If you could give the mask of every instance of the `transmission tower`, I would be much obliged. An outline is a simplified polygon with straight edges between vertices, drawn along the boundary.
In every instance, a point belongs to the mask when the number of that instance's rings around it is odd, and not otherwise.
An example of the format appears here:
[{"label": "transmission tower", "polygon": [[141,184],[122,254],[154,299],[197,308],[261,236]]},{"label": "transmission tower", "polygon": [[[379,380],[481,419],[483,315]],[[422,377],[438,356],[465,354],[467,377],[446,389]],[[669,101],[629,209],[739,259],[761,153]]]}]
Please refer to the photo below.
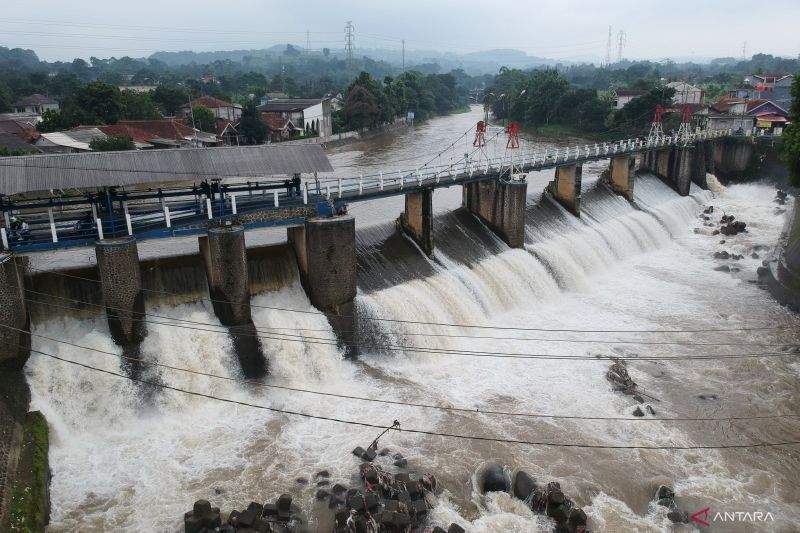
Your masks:
[{"label": "transmission tower", "polygon": [[664,136],[662,119],[663,109],[662,105],[657,105],[655,112],[654,117],[648,137],[648,143],[654,143],[659,142],[662,137]]},{"label": "transmission tower", "polygon": [[611,64],[612,42],[612,26],[609,25],[608,32],[608,36],[606,49],[605,66],[607,67]]},{"label": "transmission tower", "polygon": [[346,25],[344,30],[345,34],[345,47],[346,55],[348,60],[352,60],[354,47],[354,42],[355,38],[354,33],[354,29],[352,21],[346,21]]},{"label": "transmission tower", "polygon": [[747,60],[747,41],[745,41],[743,42],[742,51],[742,60],[745,61]]},{"label": "transmission tower", "polygon": [[623,51],[626,41],[626,35],[624,30],[620,30],[618,34],[617,45],[617,63],[621,62],[623,57]]}]

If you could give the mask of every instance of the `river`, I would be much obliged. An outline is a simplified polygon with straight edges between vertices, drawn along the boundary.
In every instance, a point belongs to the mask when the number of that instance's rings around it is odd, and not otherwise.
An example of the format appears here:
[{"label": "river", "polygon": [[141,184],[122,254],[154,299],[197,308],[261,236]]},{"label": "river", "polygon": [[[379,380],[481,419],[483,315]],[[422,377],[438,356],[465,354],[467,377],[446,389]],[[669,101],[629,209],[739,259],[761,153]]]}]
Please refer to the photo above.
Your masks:
[{"label": "river", "polygon": [[[777,240],[786,218],[769,183],[739,184],[680,197],[653,175],[635,180],[635,207],[596,183],[603,163],[584,167],[582,218],[576,218],[539,197],[551,174],[530,175],[525,249],[512,250],[460,212],[461,188],[437,190],[434,196],[436,253],[433,260],[422,257],[407,240],[393,237],[402,197],[355,204],[359,266],[358,310],[369,345],[355,361],[328,343],[262,340],[271,370],[267,383],[339,394],[496,411],[601,418],[630,417],[637,403],[612,389],[605,376],[610,361],[593,356],[623,356],[656,414],[632,421],[479,414],[370,403],[253,386],[160,368],[149,368],[146,375],[181,388],[268,407],[388,425],[397,418],[405,428],[553,444],[545,445],[499,443],[392,432],[380,444],[406,456],[413,471],[435,473],[444,492],[430,519],[443,526],[455,520],[470,531],[550,531],[553,525],[502,492],[483,498],[473,488],[472,472],[490,458],[546,481],[555,480],[588,514],[592,531],[691,531],[691,525],[675,527],[651,500],[660,483],[673,486],[682,510],[770,512],[775,522],[714,522],[710,531],[796,531],[800,522],[800,454],[797,447],[663,450],[578,448],[565,445],[697,447],[800,440],[797,418],[712,421],[658,421],[664,418],[727,418],[797,413],[800,395],[798,318],[754,283],[761,260]],[[32,407],[45,413],[51,427],[52,509],[50,531],[183,531],[182,516],[201,497],[226,511],[291,492],[308,513],[312,531],[328,528],[327,509],[313,502],[316,485],[295,482],[327,468],[334,482],[352,483],[359,462],[349,451],[369,444],[378,431],[324,420],[300,418],[163,390],[146,393],[136,384],[33,354],[25,370],[33,393]],[[330,150],[333,167],[350,174],[423,165],[435,147],[447,145],[481,118],[479,109],[433,120],[413,128]],[[228,336],[165,325],[151,325],[142,347],[143,359],[236,379],[241,375]],[[120,359],[62,344],[63,340],[119,354],[103,317],[75,319],[63,317],[35,324],[35,349],[118,372]],[[333,333],[324,317],[255,307],[252,316],[258,328],[302,329],[308,337],[331,338]],[[313,310],[297,279],[290,286],[253,297],[255,306]],[[150,302],[147,312],[218,325],[208,301],[177,305]],[[747,223],[748,232],[721,240],[698,216],[706,205],[714,205],[713,222],[726,212]],[[580,356],[574,359],[476,357],[475,353]],[[280,239],[283,232],[265,231],[247,236],[248,243]],[[766,357],[702,359],[701,355],[779,353]],[[725,250],[745,256],[737,261],[714,259],[713,252]],[[431,322],[491,326],[487,329],[426,325]],[[382,350],[385,345],[420,347],[424,350]],[[522,143],[559,144],[524,136]],[[648,357],[687,357],[673,361],[636,359]],[[652,330],[696,330],[691,333],[656,333]],[[413,320],[420,324],[374,320]]]}]

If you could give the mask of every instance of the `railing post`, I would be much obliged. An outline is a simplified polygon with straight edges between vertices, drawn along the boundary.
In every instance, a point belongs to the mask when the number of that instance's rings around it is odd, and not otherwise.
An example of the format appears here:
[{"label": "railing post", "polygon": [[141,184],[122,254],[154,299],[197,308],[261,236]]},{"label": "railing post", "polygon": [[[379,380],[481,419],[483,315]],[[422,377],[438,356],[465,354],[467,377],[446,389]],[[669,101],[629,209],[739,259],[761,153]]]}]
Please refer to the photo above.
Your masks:
[{"label": "railing post", "polygon": [[96,218],[96,226],[99,240],[104,240],[104,237],[102,225],[102,221],[100,218]]},{"label": "railing post", "polygon": [[361,174],[359,178],[359,195],[362,195],[363,193],[363,174]]},{"label": "railing post", "polygon": [[274,207],[279,207],[279,195],[277,190],[274,190],[273,193]]},{"label": "railing post", "polygon": [[129,237],[130,236],[134,235],[133,234],[132,224],[130,215],[127,213],[125,213],[126,224]]},{"label": "railing post", "polygon": [[2,241],[2,245],[4,249],[10,249],[10,248],[6,231],[5,227],[1,227],[3,228],[0,228],[0,238]]},{"label": "railing post", "polygon": [[328,184],[326,184],[326,199],[329,200],[331,196],[330,189],[330,185]]},{"label": "railing post", "polygon": [[305,183],[303,189],[303,201],[304,205],[307,205],[308,203],[308,183]]},{"label": "railing post", "polygon": [[207,216],[208,220],[212,220],[213,216],[211,201],[209,198],[206,198],[206,204]]},{"label": "railing post", "polygon": [[383,191],[384,189],[384,181],[382,169],[379,173],[380,179],[379,177],[380,190]]},{"label": "railing post", "polygon": [[166,228],[171,228],[171,220],[169,208],[166,204],[165,206],[164,204],[163,209],[165,224]]},{"label": "railing post", "polygon": [[399,182],[399,189],[402,190],[403,190],[404,178],[401,171],[398,170]]},{"label": "railing post", "polygon": [[57,232],[54,222],[53,211],[52,207],[48,207],[48,214],[49,224],[51,232],[52,240],[53,244],[58,242]]},{"label": "railing post", "polygon": [[234,215],[238,214],[236,198],[236,194],[230,194],[232,215],[233,214]]},{"label": "railing post", "polygon": [[337,181],[338,193],[338,198],[341,199],[342,195],[342,179],[340,178],[339,177]]}]

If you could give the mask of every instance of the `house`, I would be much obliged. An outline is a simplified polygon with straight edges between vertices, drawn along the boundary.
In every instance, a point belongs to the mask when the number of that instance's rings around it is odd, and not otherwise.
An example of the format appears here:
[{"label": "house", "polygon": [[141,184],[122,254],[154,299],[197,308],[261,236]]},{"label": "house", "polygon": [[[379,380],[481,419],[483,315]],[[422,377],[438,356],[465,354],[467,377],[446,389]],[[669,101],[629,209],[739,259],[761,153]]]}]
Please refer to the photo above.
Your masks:
[{"label": "house", "polygon": [[10,133],[0,132],[0,151],[16,152],[18,151],[22,152],[41,153],[42,150],[32,144],[27,142],[15,134]]},{"label": "house", "polygon": [[788,113],[785,109],[766,99],[741,99],[729,97],[722,97],[709,108],[707,128],[713,130],[723,130],[730,129],[736,132],[740,130],[745,133],[760,132],[768,132],[773,134],[780,135],[788,120]]},{"label": "house", "polygon": [[0,122],[0,133],[5,134],[11,134],[16,136],[26,142],[31,142],[39,138],[39,132],[35,129],[35,124],[27,121],[15,119],[2,119]]},{"label": "house", "polygon": [[117,122],[116,126],[127,126],[144,132],[147,136],[146,142],[152,144],[157,147],[213,146],[217,146],[222,142],[215,134],[203,132],[186,124],[186,119],[166,118],[151,120],[122,120]]},{"label": "house", "polygon": [[733,98],[754,100],[759,99],[767,100],[777,105],[783,109],[788,109],[791,104],[791,86],[794,81],[794,75],[785,73],[768,73],[766,74],[755,74],[745,77],[742,83],[736,88],[728,91],[728,97]]},{"label": "house", "polygon": [[261,113],[278,113],[281,117],[292,121],[294,125],[301,127],[306,134],[311,135],[317,134],[322,137],[332,136],[332,118],[331,101],[328,97],[323,99],[272,99],[265,104],[256,107]]},{"label": "house", "polygon": [[14,103],[12,105],[16,113],[26,113],[39,115],[50,110],[57,111],[61,108],[56,100],[40,94],[35,94],[25,97]]},{"label": "house", "polygon": [[77,131],[91,129],[96,129],[110,137],[128,136],[133,140],[138,149],[148,149],[171,148],[202,146],[217,146],[222,142],[216,135],[200,131],[189,127],[183,119],[168,118],[152,120],[122,120],[113,125],[83,126],[76,127],[71,131]]},{"label": "house", "polygon": [[704,97],[704,89],[696,87],[683,81],[669,82],[666,87],[676,90],[672,100],[675,105],[690,104],[695,104],[699,105],[703,103]]},{"label": "house", "polygon": [[617,90],[613,92],[614,96],[614,105],[616,109],[621,109],[632,100],[643,95],[647,94],[647,91],[641,90]]},{"label": "house", "polygon": [[242,106],[238,104],[234,104],[212,97],[201,97],[193,100],[182,107],[184,117],[191,117],[191,108],[200,105],[207,107],[214,113],[215,118],[237,121],[241,118],[242,110]]},{"label": "house", "polygon": [[281,142],[289,139],[302,130],[296,128],[291,120],[283,117],[279,112],[271,113],[261,112],[261,120],[269,127],[270,133],[270,142]]},{"label": "house", "polygon": [[753,98],[765,99],[777,105],[783,109],[788,109],[791,104],[791,87],[794,81],[794,75],[782,73],[770,73],[766,74],[755,74],[751,76],[754,92]]},{"label": "house", "polygon": [[242,144],[242,139],[238,132],[239,123],[228,119],[218,118],[217,121],[217,125],[216,134],[218,138],[222,139],[223,144],[230,146],[237,146]]},{"label": "house", "polygon": [[94,139],[104,139],[108,136],[98,129],[94,127],[81,130],[47,133],[42,133],[39,139],[33,144],[44,153],[75,153],[92,151],[88,144]]}]

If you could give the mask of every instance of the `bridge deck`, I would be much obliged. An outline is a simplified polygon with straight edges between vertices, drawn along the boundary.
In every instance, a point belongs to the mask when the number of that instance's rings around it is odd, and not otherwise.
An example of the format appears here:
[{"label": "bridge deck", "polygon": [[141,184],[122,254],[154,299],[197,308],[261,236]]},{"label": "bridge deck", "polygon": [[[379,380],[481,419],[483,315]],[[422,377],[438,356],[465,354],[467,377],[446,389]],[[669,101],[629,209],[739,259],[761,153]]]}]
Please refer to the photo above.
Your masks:
[{"label": "bridge deck", "polygon": [[[523,174],[557,167],[607,159],[720,137],[730,132],[703,132],[685,138],[665,137],[653,142],[632,139],[610,143],[576,146],[544,151],[509,150],[504,157],[487,158],[478,150],[458,161],[411,170],[344,178],[332,178],[304,182],[300,191],[286,189],[285,180],[224,184],[217,191],[201,190],[196,185],[152,190],[116,192],[112,189],[79,196],[40,198],[3,203],[2,207],[6,227],[2,229],[3,247],[23,252],[92,244],[99,238],[133,235],[140,239],[165,238],[204,232],[209,224],[237,218],[248,228],[300,223],[305,216],[316,214],[318,204],[343,204],[412,193],[425,189],[448,187],[495,179],[524,179]],[[23,218],[28,226],[27,230],[12,230],[11,216]]]}]

